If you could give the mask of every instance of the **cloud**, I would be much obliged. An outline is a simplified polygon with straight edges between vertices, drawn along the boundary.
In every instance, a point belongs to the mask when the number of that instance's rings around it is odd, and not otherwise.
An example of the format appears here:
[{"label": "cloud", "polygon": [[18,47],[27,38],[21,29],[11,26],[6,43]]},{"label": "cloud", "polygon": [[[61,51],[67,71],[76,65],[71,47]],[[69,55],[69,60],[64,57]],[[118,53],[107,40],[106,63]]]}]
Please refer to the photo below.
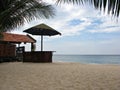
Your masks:
[{"label": "cloud", "polygon": [[[52,0],[47,0],[45,1],[53,5],[56,9],[56,16],[53,18],[46,20],[47,19],[41,20],[43,19],[39,20],[36,20],[28,24],[27,22],[23,27],[20,27],[21,30],[24,30],[30,27],[41,23],[45,23],[57,30],[61,32],[62,34],[62,36],[67,36],[80,35],[81,31],[86,30],[91,33],[95,33],[108,32],[118,32],[120,30],[119,25],[119,24],[114,21],[113,22],[111,18],[110,20],[110,16],[108,16],[100,14],[100,12],[95,10],[95,9],[92,8],[94,7],[86,6],[82,6],[67,4],[63,5],[65,4],[58,5],[58,6],[53,3]],[[113,27],[110,26],[112,25]]]},{"label": "cloud", "polygon": [[[113,21],[110,16],[108,16],[105,14],[100,13],[99,10],[95,10],[94,8],[89,5],[88,6],[86,5],[87,6],[80,5],[82,6],[77,5],[67,4],[55,5],[55,1],[54,3],[53,0],[44,0],[44,2],[47,2],[53,5],[56,9],[56,16],[53,18],[46,20],[47,19],[36,20],[32,22],[28,23],[30,24],[26,23],[24,26],[20,27],[19,28],[17,31],[20,33],[19,31],[22,31],[30,27],[41,23],[45,23],[59,31],[63,33],[63,36],[74,35],[80,35],[81,31],[86,30],[91,33],[95,33],[108,32],[118,32],[120,30],[119,25],[119,21],[117,24],[115,20]],[[14,31],[16,32],[16,30]],[[114,27],[111,27],[112,26]]]},{"label": "cloud", "polygon": [[[119,26],[120,21],[117,22],[116,20],[111,18],[112,17],[106,16],[102,16],[102,15],[98,17],[97,16],[95,21],[93,18],[93,21],[89,27],[90,29],[88,32],[95,33],[109,33],[120,32],[120,24]],[[119,21],[119,18],[118,19]],[[92,28],[90,28],[90,27],[91,27]]]}]

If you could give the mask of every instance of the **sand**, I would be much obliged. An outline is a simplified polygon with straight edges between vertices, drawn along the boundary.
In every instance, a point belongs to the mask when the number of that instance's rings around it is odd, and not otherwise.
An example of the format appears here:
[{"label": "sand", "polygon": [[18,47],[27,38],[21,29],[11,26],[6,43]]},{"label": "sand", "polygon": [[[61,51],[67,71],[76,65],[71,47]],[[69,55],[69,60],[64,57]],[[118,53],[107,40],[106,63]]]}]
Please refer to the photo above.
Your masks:
[{"label": "sand", "polygon": [[0,90],[120,90],[120,65],[94,65],[75,63],[26,63],[18,62],[15,62],[11,63],[1,63],[0,66]]}]

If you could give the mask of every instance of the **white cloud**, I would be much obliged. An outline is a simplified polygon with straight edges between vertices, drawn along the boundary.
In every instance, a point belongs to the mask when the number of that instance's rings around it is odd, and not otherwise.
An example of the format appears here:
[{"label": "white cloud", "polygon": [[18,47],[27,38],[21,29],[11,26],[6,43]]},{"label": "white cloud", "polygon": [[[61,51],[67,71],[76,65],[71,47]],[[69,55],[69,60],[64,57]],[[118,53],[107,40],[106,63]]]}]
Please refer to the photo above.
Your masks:
[{"label": "white cloud", "polygon": [[92,30],[89,30],[89,32],[94,33],[109,33],[116,32],[120,32],[120,26],[119,23],[120,23],[119,19],[120,21],[119,17],[117,22],[116,19],[109,16],[106,16],[102,15],[100,16],[95,18],[97,18],[102,22],[99,24],[94,26]]},{"label": "white cloud", "polygon": [[[88,6],[80,6],[76,5],[68,4],[55,5],[55,2],[52,2],[56,0],[44,0],[44,2],[47,2],[53,5],[56,9],[56,16],[54,18],[47,20],[37,20],[32,22],[28,24],[26,23],[24,26],[20,27],[20,30],[23,31],[23,30],[35,25],[42,23],[45,23],[49,25],[59,31],[63,33],[64,36],[69,35],[77,35],[81,31],[85,29],[88,25],[89,27],[93,25],[93,23],[91,23],[95,20],[93,19],[97,19],[102,21],[102,24],[101,24],[94,26],[93,30],[88,31],[94,33],[98,32],[96,33],[107,32],[115,32],[120,30],[117,26],[119,26],[119,21],[117,24],[116,22],[113,18],[112,20],[111,17],[104,14],[100,14],[99,9],[98,11],[94,9],[92,8],[94,7]],[[68,22],[74,19],[82,20],[85,22],[78,24],[80,25],[72,26],[68,26]],[[115,27],[108,28],[109,26],[116,26],[116,29]],[[19,30],[18,32],[20,33]],[[106,29],[107,27],[108,29]],[[16,30],[15,32],[17,32]]]}]

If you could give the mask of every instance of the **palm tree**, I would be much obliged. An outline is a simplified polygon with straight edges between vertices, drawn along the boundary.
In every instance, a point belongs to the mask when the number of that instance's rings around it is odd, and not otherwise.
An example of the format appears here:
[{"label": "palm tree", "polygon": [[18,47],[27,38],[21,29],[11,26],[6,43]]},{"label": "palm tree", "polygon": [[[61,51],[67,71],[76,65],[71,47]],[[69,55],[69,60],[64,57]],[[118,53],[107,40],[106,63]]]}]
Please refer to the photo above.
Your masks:
[{"label": "palm tree", "polygon": [[103,8],[105,12],[105,9],[109,9],[107,11],[108,14],[111,14],[116,17],[119,17],[120,7],[120,0],[56,0],[57,2],[57,4],[62,3],[67,3],[80,4],[90,3],[91,4],[97,9],[103,10],[101,9]]},{"label": "palm tree", "polygon": [[39,18],[48,18],[53,17],[55,13],[54,14],[55,9],[50,5],[49,5],[45,3],[41,1],[43,0],[0,0],[0,32],[4,32],[9,31],[21,25],[22,25],[26,22],[28,22],[34,19]]}]

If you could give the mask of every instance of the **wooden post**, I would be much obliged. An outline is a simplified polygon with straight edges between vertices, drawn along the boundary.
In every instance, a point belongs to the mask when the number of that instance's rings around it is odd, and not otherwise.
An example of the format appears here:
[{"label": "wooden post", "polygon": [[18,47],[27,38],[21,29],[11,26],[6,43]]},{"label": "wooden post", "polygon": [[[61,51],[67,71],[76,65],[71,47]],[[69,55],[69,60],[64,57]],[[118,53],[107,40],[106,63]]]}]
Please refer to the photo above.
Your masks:
[{"label": "wooden post", "polygon": [[33,51],[33,43],[31,43],[31,51]]},{"label": "wooden post", "polygon": [[43,35],[41,35],[41,51],[43,51]]}]

